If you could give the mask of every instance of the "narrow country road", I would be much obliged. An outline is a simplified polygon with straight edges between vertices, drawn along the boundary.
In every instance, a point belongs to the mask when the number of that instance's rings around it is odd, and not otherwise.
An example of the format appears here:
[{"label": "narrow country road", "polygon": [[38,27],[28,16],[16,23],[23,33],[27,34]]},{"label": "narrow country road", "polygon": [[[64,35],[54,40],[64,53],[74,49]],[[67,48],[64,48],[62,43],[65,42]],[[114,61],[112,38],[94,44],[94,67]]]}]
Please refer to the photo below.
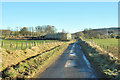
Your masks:
[{"label": "narrow country road", "polygon": [[80,48],[81,48],[77,43],[79,42],[75,42],[75,43],[70,44],[66,50],[59,58],[55,63],[48,68],[42,73],[37,77],[39,78],[97,78],[94,71],[89,62]]}]

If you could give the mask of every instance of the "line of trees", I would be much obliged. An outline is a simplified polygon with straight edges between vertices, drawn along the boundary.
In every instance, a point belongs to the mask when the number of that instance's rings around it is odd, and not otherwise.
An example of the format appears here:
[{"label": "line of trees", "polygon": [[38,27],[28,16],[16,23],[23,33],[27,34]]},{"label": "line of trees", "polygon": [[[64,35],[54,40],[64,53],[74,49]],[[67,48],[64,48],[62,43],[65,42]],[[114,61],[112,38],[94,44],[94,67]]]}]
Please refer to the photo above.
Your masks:
[{"label": "line of trees", "polygon": [[17,28],[13,30],[11,30],[9,26],[8,30],[0,30],[0,31],[2,35],[2,36],[6,37],[15,36],[13,37],[26,36],[33,36],[31,37],[39,36],[51,33],[56,33],[57,32],[57,28],[56,30],[55,26],[47,25],[42,25],[44,26],[29,27],[21,27],[23,28],[19,27],[15,27]]}]

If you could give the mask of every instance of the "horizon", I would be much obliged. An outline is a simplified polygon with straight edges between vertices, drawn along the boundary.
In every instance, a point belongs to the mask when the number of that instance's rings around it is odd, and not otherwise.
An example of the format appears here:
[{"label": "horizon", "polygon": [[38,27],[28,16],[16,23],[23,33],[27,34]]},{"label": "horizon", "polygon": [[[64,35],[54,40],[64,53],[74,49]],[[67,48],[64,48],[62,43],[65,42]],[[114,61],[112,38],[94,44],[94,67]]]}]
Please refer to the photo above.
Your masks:
[{"label": "horizon", "polygon": [[59,33],[60,31],[61,33],[62,29],[63,29],[68,32],[71,33],[82,31],[87,28],[93,28],[91,29],[101,28],[105,28],[114,27],[112,26],[118,27],[118,7],[118,3],[116,2],[3,2],[2,5],[2,15],[3,13],[2,20],[3,24],[1,25],[5,27],[1,29],[8,29],[8,27],[15,29],[17,27],[31,27],[31,26],[35,27],[39,25],[50,25],[55,26]]},{"label": "horizon", "polygon": [[[119,30],[120,27],[110,27],[106,28],[93,28],[95,29],[91,28],[85,28],[88,29],[93,29],[91,30],[100,29],[105,29],[114,28],[118,28]],[[1,30],[9,30],[11,29],[0,29]],[[17,31],[17,30],[10,30],[12,31]],[[85,31],[83,30],[81,31],[77,31],[80,32]],[[70,33],[73,34],[78,32],[73,32],[75,33]],[[19,31],[21,30],[18,30],[18,32]],[[21,28],[23,28],[22,26]],[[58,31],[57,33],[59,33]],[[28,27],[27,26],[27,28],[28,28]]]}]

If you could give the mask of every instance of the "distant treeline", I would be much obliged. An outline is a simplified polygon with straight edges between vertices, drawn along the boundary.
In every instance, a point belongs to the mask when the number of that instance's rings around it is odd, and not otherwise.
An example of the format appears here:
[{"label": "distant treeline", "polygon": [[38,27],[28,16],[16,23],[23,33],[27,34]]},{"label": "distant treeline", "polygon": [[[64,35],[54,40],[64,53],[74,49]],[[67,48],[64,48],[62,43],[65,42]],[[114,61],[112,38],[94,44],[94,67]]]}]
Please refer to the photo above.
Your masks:
[{"label": "distant treeline", "polygon": [[2,34],[0,36],[3,37],[12,37],[10,38],[15,37],[25,36],[23,37],[28,36],[33,36],[31,37],[39,36],[51,33],[56,33],[57,29],[56,30],[55,26],[47,25],[42,26],[30,27],[24,27],[20,28],[16,27],[16,29],[14,31],[9,28],[8,30],[0,30],[0,34]]},{"label": "distant treeline", "polygon": [[74,33],[74,35],[76,38],[79,37],[90,39],[94,39],[95,38],[99,39],[112,38],[120,38],[120,28],[116,28],[112,29],[113,28],[108,29],[104,28],[106,29],[99,29],[101,30],[97,29],[85,29],[85,30],[80,32]]}]

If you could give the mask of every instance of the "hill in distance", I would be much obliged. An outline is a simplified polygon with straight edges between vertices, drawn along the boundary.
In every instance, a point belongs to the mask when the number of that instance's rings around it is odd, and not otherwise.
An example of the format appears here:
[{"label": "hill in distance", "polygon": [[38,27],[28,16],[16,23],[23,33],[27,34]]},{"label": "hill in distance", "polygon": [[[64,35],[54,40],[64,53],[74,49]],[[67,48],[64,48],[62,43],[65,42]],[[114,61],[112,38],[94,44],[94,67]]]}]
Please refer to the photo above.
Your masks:
[{"label": "hill in distance", "polygon": [[[92,29],[91,30],[96,32],[101,33],[104,35],[108,33],[109,31],[113,31],[116,35],[117,34],[120,32],[120,27],[112,27],[108,28],[104,28]],[[79,32],[75,32],[77,33],[73,33],[75,34],[79,33]],[[85,31],[80,31],[80,32],[84,32]]]}]

